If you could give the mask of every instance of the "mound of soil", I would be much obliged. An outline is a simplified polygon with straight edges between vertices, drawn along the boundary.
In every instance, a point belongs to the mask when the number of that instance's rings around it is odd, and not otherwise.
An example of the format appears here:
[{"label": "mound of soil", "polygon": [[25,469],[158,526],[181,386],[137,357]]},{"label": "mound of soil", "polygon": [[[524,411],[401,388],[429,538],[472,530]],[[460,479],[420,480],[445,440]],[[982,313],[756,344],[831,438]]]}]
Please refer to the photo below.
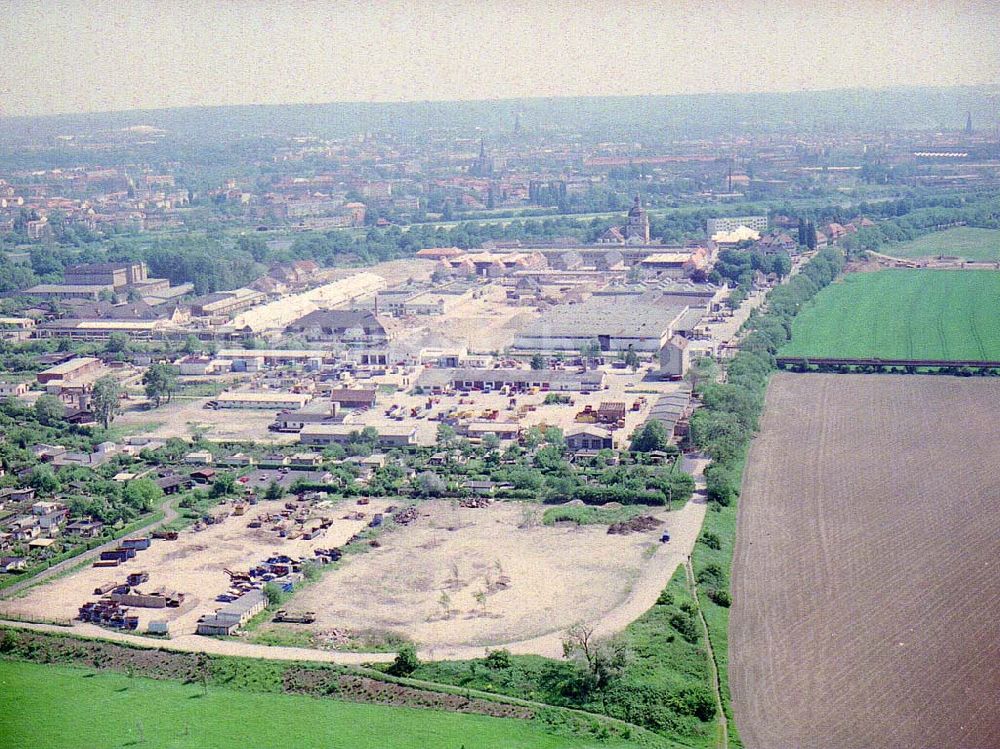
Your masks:
[{"label": "mound of soil", "polygon": [[663,521],[648,515],[638,516],[627,521],[615,523],[609,526],[608,530],[608,534],[614,534],[627,535],[636,532],[643,532],[653,530],[664,523]]}]

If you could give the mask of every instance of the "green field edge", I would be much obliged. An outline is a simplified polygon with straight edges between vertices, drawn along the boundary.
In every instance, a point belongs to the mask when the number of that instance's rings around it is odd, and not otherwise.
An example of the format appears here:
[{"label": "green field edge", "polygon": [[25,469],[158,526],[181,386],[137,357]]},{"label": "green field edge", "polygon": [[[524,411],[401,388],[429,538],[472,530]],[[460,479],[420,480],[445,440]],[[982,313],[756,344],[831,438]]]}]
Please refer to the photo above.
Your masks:
[{"label": "green field edge", "polygon": [[[211,676],[207,681],[210,686],[244,691],[287,694],[283,689],[267,688],[268,678],[297,669],[326,673],[332,676],[351,676],[437,695],[444,695],[530,710],[536,715],[527,722],[542,724],[563,735],[617,737],[639,746],[667,749],[682,749],[688,746],[622,720],[573,708],[555,706],[500,694],[417,679],[392,676],[374,668],[303,660],[276,660],[240,656],[172,651],[162,648],[81,636],[68,632],[53,633],[6,623],[0,626],[0,660],[62,665],[127,674],[130,669],[116,667],[111,659],[96,664],[85,660],[88,654],[87,645],[94,644],[127,660],[133,654],[139,662],[147,655],[160,656],[164,661],[197,662],[217,676],[230,675],[227,681],[215,682]],[[336,701],[381,704],[375,701],[341,700],[325,695],[312,696]],[[150,676],[157,680],[177,682],[176,678]],[[240,686],[233,687],[234,674],[241,678]],[[27,641],[28,645],[11,644],[19,639]],[[420,703],[411,706],[431,710]]]}]

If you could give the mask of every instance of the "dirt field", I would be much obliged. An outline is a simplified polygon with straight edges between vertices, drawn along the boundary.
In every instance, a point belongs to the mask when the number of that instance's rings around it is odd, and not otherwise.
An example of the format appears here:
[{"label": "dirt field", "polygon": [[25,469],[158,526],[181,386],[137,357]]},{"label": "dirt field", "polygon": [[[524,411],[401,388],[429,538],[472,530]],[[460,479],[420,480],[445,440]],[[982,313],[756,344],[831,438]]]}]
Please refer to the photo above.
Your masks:
[{"label": "dirt field", "polygon": [[[386,630],[408,635],[426,649],[476,646],[474,656],[481,656],[483,645],[519,641],[562,630],[578,621],[595,621],[627,600],[648,567],[657,567],[649,561],[669,554],[672,546],[659,544],[657,531],[622,536],[608,535],[605,526],[522,526],[528,516],[540,520],[542,507],[514,502],[496,503],[485,509],[455,508],[448,500],[420,503],[420,517],[411,525],[384,538],[383,545],[305,589],[294,598],[294,608],[317,611],[316,632],[342,627],[351,631]],[[689,525],[692,544],[704,509],[696,508],[687,513],[658,513],[672,533],[680,533],[682,524]],[[653,597],[663,587],[660,579]]]},{"label": "dirt field", "polygon": [[[32,589],[23,597],[0,603],[0,614],[50,620],[71,620],[85,601],[98,599],[93,593],[96,586],[112,581],[123,582],[128,573],[143,570],[150,572],[149,581],[140,587],[146,593],[162,587],[185,594],[186,598],[180,608],[132,609],[140,618],[140,632],[144,632],[150,620],[167,619],[173,635],[193,633],[199,617],[222,606],[213,599],[230,587],[225,568],[244,571],[274,553],[312,557],[313,548],[342,545],[351,536],[365,527],[367,520],[343,520],[344,515],[357,509],[365,512],[368,518],[385,508],[387,500],[373,500],[368,506],[359,508],[347,501],[328,509],[315,508],[314,514],[337,518],[326,533],[310,541],[281,539],[274,531],[248,528],[249,523],[261,512],[275,512],[283,506],[285,499],[250,506],[244,516],[229,516],[224,522],[197,532],[186,530],[177,541],[153,540],[151,547],[117,568],[87,568]],[[220,506],[220,510],[233,507],[231,503]]]},{"label": "dirt field", "polygon": [[126,411],[115,422],[115,426],[126,427],[155,423],[155,428],[143,431],[146,436],[164,439],[172,437],[191,439],[196,432],[203,433],[206,439],[214,441],[251,440],[262,443],[289,443],[298,441],[298,435],[268,431],[268,427],[274,420],[278,409],[231,409],[215,410],[203,408],[211,397],[178,399],[151,411],[140,410]]},{"label": "dirt field", "polygon": [[778,375],[769,387],[761,434],[752,445],[741,503],[733,573],[734,602],[730,628],[730,676],[737,727],[747,748],[792,747],[883,748],[1000,747],[1000,576],[996,575],[1000,538],[1000,380],[918,376]]}]

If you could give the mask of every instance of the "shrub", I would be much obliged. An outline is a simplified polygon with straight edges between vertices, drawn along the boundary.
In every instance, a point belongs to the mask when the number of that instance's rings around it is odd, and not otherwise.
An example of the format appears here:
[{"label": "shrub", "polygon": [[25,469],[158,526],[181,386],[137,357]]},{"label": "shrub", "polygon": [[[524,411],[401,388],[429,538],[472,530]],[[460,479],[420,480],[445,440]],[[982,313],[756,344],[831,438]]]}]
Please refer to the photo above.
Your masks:
[{"label": "shrub", "polygon": [[714,550],[719,550],[721,547],[721,541],[718,535],[709,531],[705,531],[701,536],[699,540],[707,547]]},{"label": "shrub", "polygon": [[485,660],[485,665],[492,670],[505,670],[511,668],[513,663],[510,651],[506,649],[502,649],[488,650]]},{"label": "shrub", "polygon": [[414,644],[404,644],[397,653],[396,657],[387,670],[387,673],[394,676],[405,677],[413,673],[420,665]]},{"label": "shrub", "polygon": [[696,620],[696,616],[692,610],[682,606],[682,609],[672,614],[669,620],[670,625],[686,640],[691,643],[696,643],[699,638],[699,628]]},{"label": "shrub", "polygon": [[668,606],[673,605],[674,601],[673,594],[666,589],[664,589],[659,595],[656,601],[656,605]]},{"label": "shrub", "polygon": [[722,607],[729,608],[732,602],[731,596],[727,589],[713,589],[708,590],[707,595],[713,602]]}]

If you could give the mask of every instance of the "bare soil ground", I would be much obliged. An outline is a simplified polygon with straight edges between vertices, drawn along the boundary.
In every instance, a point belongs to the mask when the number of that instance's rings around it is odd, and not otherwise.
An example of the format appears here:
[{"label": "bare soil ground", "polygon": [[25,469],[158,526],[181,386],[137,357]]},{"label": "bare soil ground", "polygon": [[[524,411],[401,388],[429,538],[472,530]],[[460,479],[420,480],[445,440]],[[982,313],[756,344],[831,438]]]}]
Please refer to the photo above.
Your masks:
[{"label": "bare soil ground", "polygon": [[[350,502],[343,502],[328,509],[314,508],[314,516],[324,515],[336,519],[326,533],[312,540],[281,538],[266,525],[259,529],[249,529],[249,523],[261,512],[275,512],[283,506],[285,499],[250,506],[244,516],[230,516],[224,522],[210,526],[201,531],[184,530],[177,541],[154,540],[149,548],[117,568],[87,568],[32,589],[23,597],[5,601],[0,604],[0,615],[12,615],[35,619],[62,621],[73,619],[84,602],[97,599],[93,591],[98,585],[113,581],[124,584],[127,574],[142,570],[149,571],[149,581],[139,587],[144,592],[152,592],[161,587],[185,594],[185,600],[179,608],[132,609],[140,618],[139,631],[144,633],[150,620],[166,619],[173,635],[194,633],[199,616],[212,612],[224,604],[214,601],[216,596],[227,591],[230,583],[225,568],[244,571],[275,553],[313,557],[313,549],[343,545],[350,536],[363,529],[373,514],[386,508],[388,500],[373,500],[368,506],[358,507]],[[343,515],[356,510],[364,511],[366,520],[344,520]],[[222,505],[217,512],[221,512],[228,506]]]},{"label": "bare soil ground", "polygon": [[733,573],[734,602],[730,628],[730,678],[737,724],[746,747],[914,748],[919,747],[1000,747],[1000,577],[997,573],[1000,541],[1000,380],[948,377],[778,374],[769,387],[761,434],[751,446],[740,509]]},{"label": "bare soil ground", "polygon": [[172,437],[191,439],[196,432],[203,433],[206,439],[216,441],[232,441],[251,440],[263,443],[289,443],[298,441],[298,435],[268,431],[268,427],[274,420],[278,409],[228,409],[218,410],[206,409],[205,405],[212,397],[187,399],[177,398],[157,409],[126,411],[113,423],[123,428],[155,422],[156,428],[143,432],[146,436],[164,439]]},{"label": "bare soil ground", "polygon": [[[419,643],[428,657],[481,657],[484,645],[525,643],[518,651],[558,656],[560,632],[579,621],[595,623],[611,616],[602,630],[619,630],[653,604],[659,592],[696,539],[705,507],[691,503],[682,511],[655,513],[665,524],[654,531],[623,536],[608,535],[606,526],[539,525],[542,507],[516,502],[498,502],[485,509],[459,508],[444,500],[420,503],[420,517],[410,526],[381,538],[383,544],[299,593],[288,606],[317,612],[314,632],[382,630],[403,634]],[[657,538],[667,528],[673,537],[671,544],[661,545]]]}]

